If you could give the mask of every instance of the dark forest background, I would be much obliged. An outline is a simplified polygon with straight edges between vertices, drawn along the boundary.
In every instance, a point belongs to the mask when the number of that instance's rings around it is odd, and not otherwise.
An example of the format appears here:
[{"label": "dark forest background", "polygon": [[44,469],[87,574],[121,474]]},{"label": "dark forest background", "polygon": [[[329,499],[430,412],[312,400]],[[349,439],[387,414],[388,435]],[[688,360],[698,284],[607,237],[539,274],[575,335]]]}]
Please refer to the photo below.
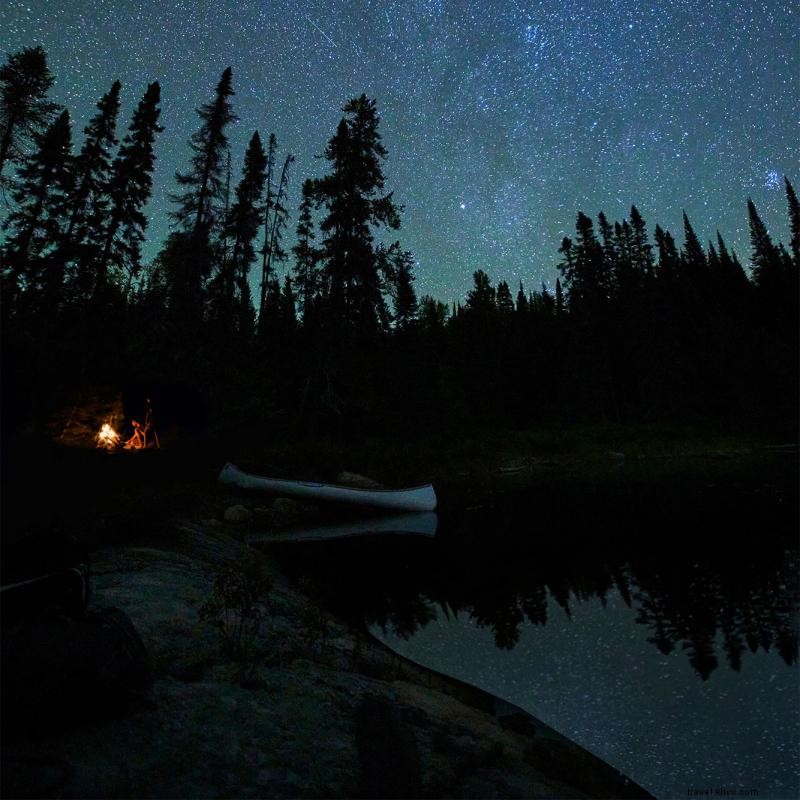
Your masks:
[{"label": "dark forest background", "polygon": [[652,235],[635,205],[622,222],[578,213],[574,237],[553,244],[560,277],[554,291],[492,281],[479,269],[467,297],[453,308],[414,290],[414,257],[392,238],[403,212],[385,185],[378,109],[366,95],[349,100],[324,152],[325,176],[303,181],[301,207],[290,214],[286,198],[294,158],[280,151],[276,138],[254,132],[244,155],[231,154],[226,132],[235,119],[232,72],[226,68],[211,98],[201,106],[172,202],[172,231],[152,263],[143,264],[142,251],[159,133],[160,86],[149,84],[125,131],[120,129],[120,81],[111,84],[78,143],[67,111],[47,99],[53,80],[42,48],[28,48],[11,55],[0,71],[0,180],[2,184],[2,300],[3,420],[5,431],[43,426],[55,410],[89,387],[109,386],[158,399],[165,420],[183,428],[223,431],[247,425],[295,437],[327,434],[346,440],[369,434],[395,436],[584,421],[714,423],[733,427],[796,426],[798,379],[798,273],[800,269],[800,205],[790,181],[785,179],[791,237],[788,248],[773,242],[754,205],[748,200],[752,268],[747,271],[720,235],[702,244],[684,213],[683,246],[657,224]]}]

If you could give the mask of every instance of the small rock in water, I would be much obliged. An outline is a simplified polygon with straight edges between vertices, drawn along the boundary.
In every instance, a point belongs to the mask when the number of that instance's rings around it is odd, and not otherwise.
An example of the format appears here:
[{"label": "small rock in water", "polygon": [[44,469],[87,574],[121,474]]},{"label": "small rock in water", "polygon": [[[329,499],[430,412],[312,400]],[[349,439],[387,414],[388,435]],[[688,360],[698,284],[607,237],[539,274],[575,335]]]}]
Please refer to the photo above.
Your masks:
[{"label": "small rock in water", "polygon": [[226,509],[224,515],[225,521],[233,523],[241,523],[250,520],[253,514],[244,505],[235,505]]}]

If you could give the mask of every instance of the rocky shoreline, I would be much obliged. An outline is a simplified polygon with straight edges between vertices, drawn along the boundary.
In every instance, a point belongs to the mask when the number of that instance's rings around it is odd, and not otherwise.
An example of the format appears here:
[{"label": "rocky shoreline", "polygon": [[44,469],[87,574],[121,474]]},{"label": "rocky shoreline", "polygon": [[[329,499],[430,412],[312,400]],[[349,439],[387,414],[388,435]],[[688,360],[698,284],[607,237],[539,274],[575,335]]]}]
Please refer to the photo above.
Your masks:
[{"label": "rocky shoreline", "polygon": [[[155,680],[150,694],[123,716],[88,722],[63,733],[4,747],[3,759],[20,796],[190,798],[195,797],[609,797],[648,797],[648,793],[611,767],[525,712],[476,688],[421,667],[393,653],[376,639],[341,622],[288,582],[274,560],[230,537],[224,526],[185,523],[164,547],[114,546],[93,553],[93,607],[119,607],[131,618],[148,651]],[[231,651],[224,626],[204,612],[221,571],[256,564],[269,587],[246,658]]]}]

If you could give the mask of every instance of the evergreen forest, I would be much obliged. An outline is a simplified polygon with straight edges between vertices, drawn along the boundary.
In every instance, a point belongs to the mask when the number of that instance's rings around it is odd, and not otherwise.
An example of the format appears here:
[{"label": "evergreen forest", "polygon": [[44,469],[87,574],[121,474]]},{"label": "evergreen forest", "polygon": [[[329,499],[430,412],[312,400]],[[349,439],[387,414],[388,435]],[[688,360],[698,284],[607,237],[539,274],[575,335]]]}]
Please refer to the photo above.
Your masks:
[{"label": "evergreen forest", "polygon": [[[232,154],[227,133],[236,120],[233,71],[227,68],[201,105],[171,201],[171,232],[149,264],[143,257],[161,124],[160,85],[147,86],[127,125],[119,119],[121,84],[114,80],[79,137],[68,112],[47,97],[54,80],[44,51],[36,46],[11,54],[0,70],[0,134],[3,421],[5,431],[43,427],[54,410],[88,387],[111,386],[162,399],[163,421],[182,429],[219,430],[247,426],[289,438],[327,436],[346,441],[369,435],[397,437],[590,421],[717,424],[736,427],[796,425],[798,381],[798,273],[800,269],[800,204],[789,178],[784,178],[791,236],[788,246],[773,241],[752,200],[746,203],[752,250],[745,265],[719,234],[703,243],[685,213],[679,237],[657,224],[651,230],[634,204],[624,221],[577,213],[574,235],[552,245],[559,276],[554,290],[492,281],[487,271],[466,265],[475,283],[462,302],[451,305],[415,292],[414,257],[396,238],[403,214],[384,175],[385,157],[377,102],[364,95],[346,101],[341,120],[325,146],[322,177],[296,176],[274,133],[253,132],[245,152]],[[288,208],[289,181],[303,187],[300,208]]]}]

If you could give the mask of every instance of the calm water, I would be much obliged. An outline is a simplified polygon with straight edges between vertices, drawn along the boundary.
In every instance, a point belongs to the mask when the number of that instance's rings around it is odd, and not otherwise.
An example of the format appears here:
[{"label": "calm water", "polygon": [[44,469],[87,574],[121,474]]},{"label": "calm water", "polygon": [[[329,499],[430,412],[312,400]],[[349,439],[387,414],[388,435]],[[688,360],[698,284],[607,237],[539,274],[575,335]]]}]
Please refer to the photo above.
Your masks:
[{"label": "calm water", "polygon": [[796,464],[770,460],[740,465],[696,465],[680,475],[626,470],[612,474],[540,480],[513,490],[489,493],[472,507],[457,498],[445,502],[436,539],[380,537],[281,548],[286,565],[338,612],[365,624],[398,652],[420,663],[479,686],[522,707],[619,768],[658,797],[686,797],[688,788],[756,789],[760,798],[800,797],[800,713],[797,656],[798,562]]}]

